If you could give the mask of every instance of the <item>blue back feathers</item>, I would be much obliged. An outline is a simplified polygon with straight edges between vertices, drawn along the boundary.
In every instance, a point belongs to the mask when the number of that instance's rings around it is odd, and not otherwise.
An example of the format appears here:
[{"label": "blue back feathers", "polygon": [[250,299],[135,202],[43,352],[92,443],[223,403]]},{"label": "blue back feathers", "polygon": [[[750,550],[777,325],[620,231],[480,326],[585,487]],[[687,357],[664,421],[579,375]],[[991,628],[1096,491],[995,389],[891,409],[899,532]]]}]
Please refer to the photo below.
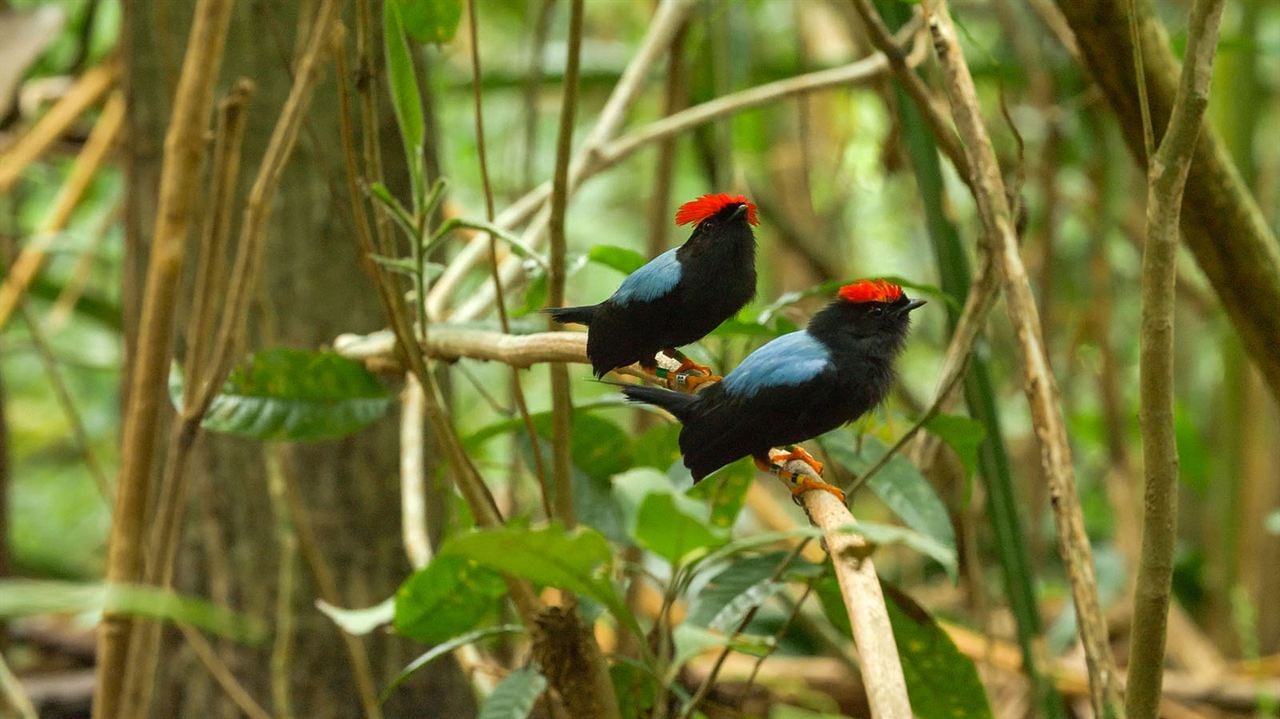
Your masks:
[{"label": "blue back feathers", "polygon": [[751,354],[723,379],[722,386],[727,394],[736,398],[749,398],[766,388],[799,385],[816,377],[831,366],[831,354],[824,344],[806,331],[802,330],[787,334],[768,343]]},{"label": "blue back feathers", "polygon": [[655,300],[669,293],[680,281],[682,273],[682,267],[676,256],[677,247],[656,257],[627,277],[610,299],[615,305],[623,306],[635,301],[646,302]]}]

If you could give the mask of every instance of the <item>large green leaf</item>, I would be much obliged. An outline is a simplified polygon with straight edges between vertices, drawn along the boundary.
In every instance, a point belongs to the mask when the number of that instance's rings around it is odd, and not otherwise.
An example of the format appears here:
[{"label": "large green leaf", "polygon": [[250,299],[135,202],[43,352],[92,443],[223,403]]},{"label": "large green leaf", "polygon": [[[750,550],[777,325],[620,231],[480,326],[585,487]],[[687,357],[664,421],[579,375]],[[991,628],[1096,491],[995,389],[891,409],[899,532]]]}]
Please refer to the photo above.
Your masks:
[{"label": "large green leaf", "polygon": [[[956,542],[953,528],[946,508],[928,481],[911,462],[899,454],[890,459],[868,482],[868,487],[911,528],[935,541],[955,555]],[[854,474],[860,476],[870,468],[888,449],[885,444],[875,437],[863,436],[859,452],[859,440],[849,428],[841,428],[824,436],[820,442],[830,456]],[[954,561],[947,569],[955,579]]]},{"label": "large green leaf", "polygon": [[635,467],[649,467],[665,472],[680,458],[678,439],[681,427],[677,422],[664,422],[649,428],[635,438],[633,445],[634,451],[633,463]]},{"label": "large green leaf", "polygon": [[739,558],[714,576],[691,599],[691,606],[685,621],[704,627],[710,627],[725,614],[725,609],[738,598],[748,593],[751,588],[770,581],[789,553],[780,551],[759,555]]},{"label": "large green leaf", "polygon": [[463,8],[463,0],[395,0],[393,4],[398,5],[405,30],[416,40],[423,43],[446,43],[453,39],[459,26]]},{"label": "large green leaf", "polygon": [[509,674],[498,685],[486,700],[479,713],[479,719],[526,719],[540,694],[546,689],[547,681],[536,667],[526,666]]},{"label": "large green leaf", "polygon": [[972,660],[961,653],[946,633],[928,613],[905,594],[891,585],[882,582],[888,612],[903,669],[913,713],[920,719],[990,719],[993,715],[982,683]]},{"label": "large green leaf", "polygon": [[507,586],[496,573],[462,556],[444,554],[437,556],[423,569],[410,576],[400,587],[395,598],[394,625],[398,633],[427,644],[439,643],[476,627],[487,618],[495,614],[499,599],[507,594]]},{"label": "large green leaf", "polygon": [[675,496],[668,492],[656,492],[648,494],[640,505],[636,518],[634,534],[637,542],[646,549],[664,558],[673,565],[679,565],[691,553],[704,551],[724,544],[728,538],[726,532],[710,529],[705,518],[697,516],[678,504]]},{"label": "large green leaf", "polygon": [[986,430],[983,424],[971,418],[953,415],[936,415],[925,424],[926,429],[950,446],[962,462],[965,472],[966,498],[969,494],[970,480],[976,470],[979,459],[979,449],[986,436]]},{"label": "large green leaf", "polygon": [[264,440],[310,441],[339,438],[351,434],[383,415],[392,401],[391,396],[375,377],[360,364],[331,352],[317,352],[283,348],[274,348],[254,354],[246,364],[233,371],[219,394],[213,400],[202,424],[206,429]]},{"label": "large green leaf", "polygon": [[911,528],[865,521],[857,521],[851,529],[874,544],[901,544],[932,558],[939,562],[953,579],[958,573],[956,547],[945,545],[933,538]]},{"label": "large green leaf", "polygon": [[743,458],[699,482],[686,492],[687,496],[705,500],[709,503],[711,511],[710,520],[714,526],[727,529],[734,524],[743,506],[751,483],[755,478],[756,471],[750,459]]},{"label": "large green leaf", "polygon": [[0,579],[0,619],[55,613],[92,613],[113,612],[176,621],[245,643],[257,643],[265,633],[264,627],[254,619],[196,598],[180,596],[170,591],[139,585],[113,585],[102,583],[78,583],[52,580]]},{"label": "large green leaf", "polygon": [[[987,719],[992,716],[985,692],[972,660],[962,654],[943,630],[927,613],[906,595],[888,583],[881,582],[882,588],[914,715],[923,719]],[[814,585],[823,609],[832,626],[847,637],[852,631],[835,575],[827,574]]]},{"label": "large green leaf", "polygon": [[540,528],[506,527],[474,531],[453,536],[446,541],[440,553],[466,557],[483,566],[539,584],[553,586],[584,595],[602,604],[630,628],[637,628],[636,620],[621,600],[606,572],[612,561],[612,550],[604,536],[594,529],[580,526],[569,532],[557,523]]},{"label": "large green leaf", "polygon": [[419,202],[424,190],[423,169],[423,153],[425,133],[425,121],[416,76],[408,46],[405,40],[404,29],[401,13],[404,6],[411,3],[402,0],[383,3],[383,38],[391,100],[404,145],[406,160],[410,169],[415,205]]},{"label": "large green leaf", "polygon": [[590,261],[612,268],[624,274],[630,274],[648,262],[642,254],[630,249],[613,245],[601,244],[592,247],[587,254]]}]

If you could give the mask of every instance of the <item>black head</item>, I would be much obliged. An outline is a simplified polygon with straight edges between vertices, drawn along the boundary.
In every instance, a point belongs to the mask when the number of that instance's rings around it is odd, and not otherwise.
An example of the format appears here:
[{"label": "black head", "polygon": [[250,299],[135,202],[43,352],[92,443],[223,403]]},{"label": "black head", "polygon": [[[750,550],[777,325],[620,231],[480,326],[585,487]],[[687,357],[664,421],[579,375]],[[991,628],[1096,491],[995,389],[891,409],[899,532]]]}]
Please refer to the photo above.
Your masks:
[{"label": "black head", "polygon": [[741,195],[721,194],[705,195],[682,205],[678,210],[676,216],[677,225],[694,224],[694,229],[689,241],[701,239],[755,239],[750,227],[759,223],[756,205]]},{"label": "black head", "polygon": [[807,330],[829,344],[838,344],[849,341],[882,340],[895,350],[900,347],[906,336],[911,311],[925,304],[925,300],[908,298],[898,285],[882,280],[863,280],[840,288],[837,299],[812,318]]}]

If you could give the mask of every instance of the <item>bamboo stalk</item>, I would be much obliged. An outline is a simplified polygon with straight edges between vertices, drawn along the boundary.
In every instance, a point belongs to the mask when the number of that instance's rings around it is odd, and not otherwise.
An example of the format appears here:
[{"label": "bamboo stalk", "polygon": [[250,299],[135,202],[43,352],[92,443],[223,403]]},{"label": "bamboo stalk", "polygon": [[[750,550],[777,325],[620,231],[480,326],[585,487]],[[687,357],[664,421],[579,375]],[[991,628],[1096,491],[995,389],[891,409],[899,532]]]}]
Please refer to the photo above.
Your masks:
[{"label": "bamboo stalk", "polygon": [[[107,581],[115,585],[137,582],[142,576],[144,523],[158,447],[160,413],[167,400],[165,386],[173,345],[177,293],[182,277],[186,240],[192,223],[204,150],[204,139],[234,0],[200,0],[196,6],[165,143],[154,235],[143,298],[136,357],[129,383],[122,439],[122,453],[107,563]],[[119,716],[129,651],[131,623],[125,614],[106,612],[99,627],[94,709],[94,719],[114,719]]]}]

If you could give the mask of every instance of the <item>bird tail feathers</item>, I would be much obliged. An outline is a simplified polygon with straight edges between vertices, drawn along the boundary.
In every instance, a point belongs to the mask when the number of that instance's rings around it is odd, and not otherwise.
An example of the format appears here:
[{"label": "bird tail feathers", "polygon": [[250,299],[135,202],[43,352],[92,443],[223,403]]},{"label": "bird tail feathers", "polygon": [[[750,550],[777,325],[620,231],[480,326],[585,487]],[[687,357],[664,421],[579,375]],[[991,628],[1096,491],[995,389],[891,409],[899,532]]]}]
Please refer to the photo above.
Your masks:
[{"label": "bird tail feathers", "polygon": [[623,393],[629,401],[650,404],[666,410],[683,422],[688,416],[691,408],[695,401],[695,396],[657,387],[642,385],[626,385],[621,388]]},{"label": "bird tail feathers", "polygon": [[596,304],[587,306],[563,307],[543,309],[543,312],[550,315],[554,320],[562,324],[574,323],[585,325],[590,325],[597,308]]}]

